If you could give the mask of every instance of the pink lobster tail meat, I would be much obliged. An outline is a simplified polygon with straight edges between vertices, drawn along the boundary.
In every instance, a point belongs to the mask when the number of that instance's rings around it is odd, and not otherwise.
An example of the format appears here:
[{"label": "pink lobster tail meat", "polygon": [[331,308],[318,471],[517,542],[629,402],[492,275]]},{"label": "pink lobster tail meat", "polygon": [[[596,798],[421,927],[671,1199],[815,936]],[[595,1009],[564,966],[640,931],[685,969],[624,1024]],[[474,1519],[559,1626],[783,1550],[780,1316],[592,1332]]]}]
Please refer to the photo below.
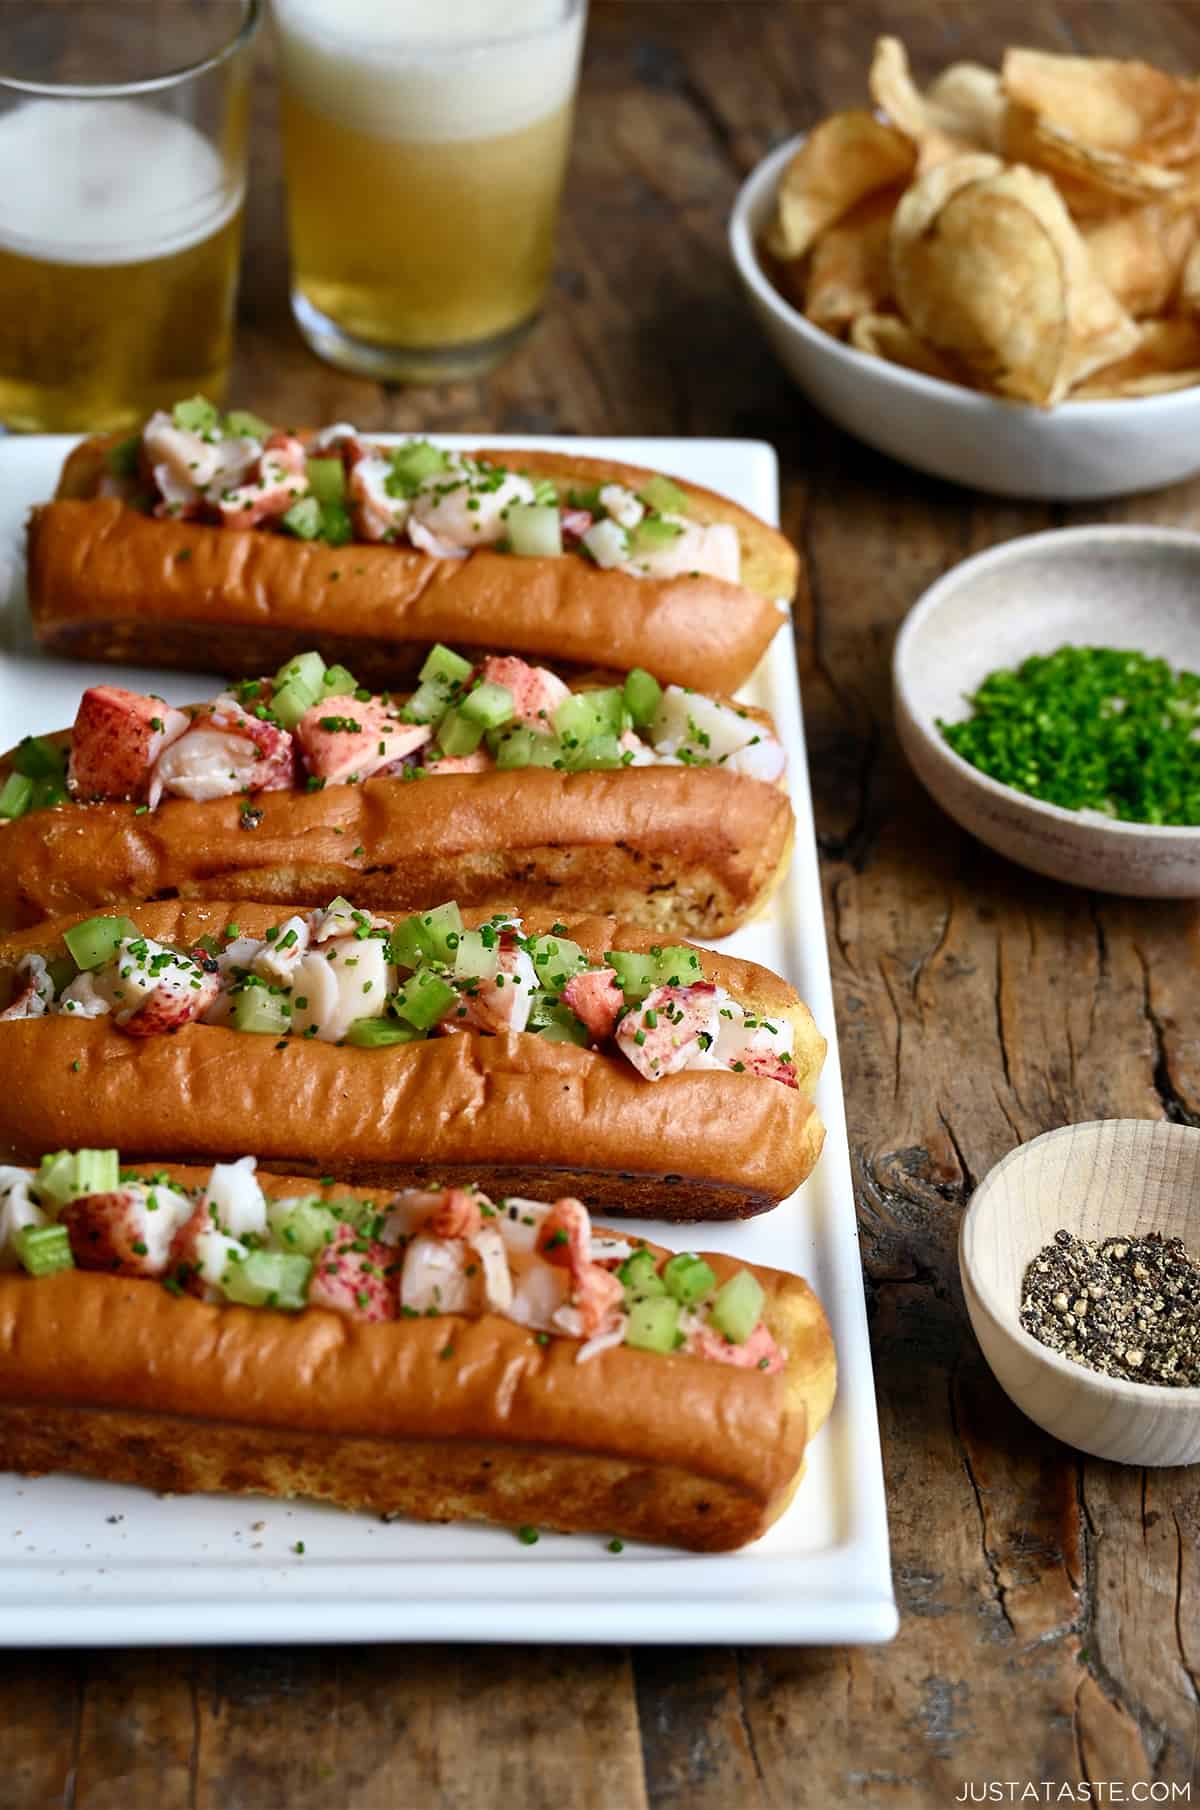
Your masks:
[{"label": "pink lobster tail meat", "polygon": [[569,687],[548,669],[532,665],[516,656],[489,656],[483,661],[482,676],[485,681],[505,687],[513,694],[516,722],[529,727],[545,731],[552,727],[553,716],[558,707],[570,694]]},{"label": "pink lobster tail meat", "polygon": [[396,1262],[396,1250],[380,1242],[363,1238],[351,1225],[341,1224],[331,1242],[316,1254],[308,1298],[311,1305],[326,1307],[358,1321],[374,1323],[394,1320],[397,1316],[397,1280],[391,1272]]},{"label": "pink lobster tail meat", "polygon": [[562,991],[562,1000],[580,1020],[595,1041],[603,1041],[613,1033],[624,1002],[624,996],[613,969],[604,967],[584,971],[571,977]]},{"label": "pink lobster tail meat", "polygon": [[124,798],[141,800],[147,797],[156,760],[190,727],[186,713],[166,705],[161,699],[112,686],[97,686],[84,691],[73,729],[67,781],[70,792],[78,798]]},{"label": "pink lobster tail meat", "polygon": [[428,724],[404,724],[376,698],[360,702],[352,695],[338,695],[315,704],[303,715],[295,731],[310,775],[332,783],[344,782],[352,775],[360,782],[398,763],[431,740],[432,730]]},{"label": "pink lobster tail meat", "polygon": [[81,1269],[102,1271],[133,1277],[155,1277],[164,1274],[167,1266],[165,1257],[149,1250],[146,1239],[146,1211],[140,1195],[127,1188],[112,1192],[87,1196],[69,1203],[61,1210],[60,1223],[66,1227],[75,1264]]}]

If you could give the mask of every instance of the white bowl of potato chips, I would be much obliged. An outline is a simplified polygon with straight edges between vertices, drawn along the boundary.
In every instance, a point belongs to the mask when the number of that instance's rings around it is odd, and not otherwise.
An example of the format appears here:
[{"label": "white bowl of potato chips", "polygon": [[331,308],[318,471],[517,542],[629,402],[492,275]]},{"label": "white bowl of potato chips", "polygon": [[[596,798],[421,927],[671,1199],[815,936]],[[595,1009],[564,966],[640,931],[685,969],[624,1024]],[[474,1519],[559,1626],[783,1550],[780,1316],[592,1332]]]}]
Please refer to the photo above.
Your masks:
[{"label": "white bowl of potato chips", "polygon": [[1009,50],[1000,73],[972,64],[951,65],[922,95],[897,39],[878,42],[869,78],[872,107],[837,114],[776,149],[744,182],[730,221],[731,250],[754,312],[784,366],[817,406],[864,442],[920,469],[997,494],[1053,500],[1085,500],[1158,488],[1200,471],[1200,86],[1137,63]]}]

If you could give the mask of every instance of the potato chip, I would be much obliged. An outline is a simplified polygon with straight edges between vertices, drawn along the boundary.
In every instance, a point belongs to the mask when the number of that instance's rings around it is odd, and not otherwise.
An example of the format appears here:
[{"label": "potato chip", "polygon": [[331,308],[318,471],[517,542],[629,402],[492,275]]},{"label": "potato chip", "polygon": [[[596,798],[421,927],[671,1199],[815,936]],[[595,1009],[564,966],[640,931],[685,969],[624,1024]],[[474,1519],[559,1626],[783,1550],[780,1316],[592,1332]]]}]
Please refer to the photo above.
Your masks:
[{"label": "potato chip", "polygon": [[1200,384],[1200,325],[1192,318],[1169,318],[1143,322],[1140,328],[1138,345],[1123,359],[1098,370],[1071,392],[1069,400],[1100,400],[1160,394]]},{"label": "potato chip", "polygon": [[979,64],[964,62],[947,66],[929,87],[925,97],[926,107],[946,131],[980,149],[1000,154],[1004,148],[1005,119],[1008,103],[998,72]]},{"label": "potato chip", "polygon": [[775,257],[788,261],[804,255],[818,235],[874,191],[906,181],[915,166],[915,154],[907,139],[864,109],[834,114],[814,128],[787,166],[779,187],[776,220],[767,233],[767,246]]},{"label": "potato chip", "polygon": [[1169,165],[1183,162],[1200,153],[1200,85],[1177,78],[1143,62],[1067,56],[1014,47],[1005,53],[1002,71],[1003,90],[1013,102],[1048,121],[1075,142],[1097,150],[1119,153],[1136,161]]},{"label": "potato chip", "polygon": [[804,312],[817,325],[839,336],[857,316],[882,310],[892,297],[889,248],[891,220],[902,191],[897,186],[867,197],[818,239],[809,258],[803,303]]},{"label": "potato chip", "polygon": [[964,373],[920,338],[902,318],[893,314],[872,313],[859,316],[850,326],[849,341],[854,348],[943,381],[963,383]]},{"label": "potato chip", "polygon": [[1081,227],[1095,273],[1131,316],[1136,318],[1164,314],[1180,285],[1186,263],[1197,237],[1196,215],[1160,203],[1151,203],[1112,214]]},{"label": "potato chip", "polygon": [[950,112],[943,114],[931,108],[914,83],[903,43],[894,37],[884,36],[877,40],[868,80],[871,94],[876,104],[896,128],[912,141],[917,150],[918,173],[979,148],[957,114]]},{"label": "potato chip", "polygon": [[1167,198],[1183,187],[1184,173],[1077,141],[1064,127],[1012,105],[1006,118],[1007,156],[1025,161],[1059,179],[1065,178],[1105,195],[1124,201],[1141,201]]},{"label": "potato chip", "polygon": [[1185,314],[1200,313],[1200,241],[1191,249],[1183,268],[1176,303],[1179,310]]},{"label": "potato chip", "polygon": [[902,199],[893,220],[891,243],[893,282],[902,313],[921,338],[967,365],[979,383],[1003,395],[1050,407],[1093,370],[1128,354],[1137,342],[1137,327],[1094,273],[1086,248],[1050,180],[1025,167],[1006,167],[995,158],[977,153],[940,166],[919,178]]}]

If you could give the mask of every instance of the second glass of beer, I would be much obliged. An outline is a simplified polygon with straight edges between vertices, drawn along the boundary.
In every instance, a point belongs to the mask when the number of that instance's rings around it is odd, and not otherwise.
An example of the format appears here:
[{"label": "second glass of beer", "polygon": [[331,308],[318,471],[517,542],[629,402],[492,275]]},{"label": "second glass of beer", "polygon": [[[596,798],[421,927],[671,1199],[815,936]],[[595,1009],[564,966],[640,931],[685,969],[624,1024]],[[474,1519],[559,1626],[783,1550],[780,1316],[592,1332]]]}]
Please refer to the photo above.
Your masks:
[{"label": "second glass of beer", "polygon": [[280,48],[294,315],[310,347],[336,365],[377,379],[422,382],[474,376],[491,368],[524,336],[536,318],[550,270],[587,0],[338,0],[273,0]]}]

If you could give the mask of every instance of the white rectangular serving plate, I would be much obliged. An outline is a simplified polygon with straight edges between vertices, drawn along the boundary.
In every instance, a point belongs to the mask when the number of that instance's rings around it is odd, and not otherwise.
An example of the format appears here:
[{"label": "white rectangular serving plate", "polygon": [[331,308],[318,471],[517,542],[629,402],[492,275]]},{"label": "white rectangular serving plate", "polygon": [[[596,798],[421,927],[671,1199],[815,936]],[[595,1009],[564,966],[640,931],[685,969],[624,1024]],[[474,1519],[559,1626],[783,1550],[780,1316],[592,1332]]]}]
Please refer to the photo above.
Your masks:
[{"label": "white rectangular serving plate", "polygon": [[[0,1476],[0,1646],[120,1645],[213,1642],[443,1640],[642,1643],[845,1643],[887,1641],[896,1630],[878,1430],[794,646],[784,629],[744,695],[773,712],[788,749],[797,833],[793,865],[768,914],[726,945],[785,974],[809,1004],[830,1045],[817,1102],[829,1132],[821,1162],[804,1188],[775,1211],[747,1222],[695,1228],[699,1244],[806,1275],[826,1307],[838,1353],[839,1385],[834,1413],[811,1447],[805,1479],[790,1510],[760,1542],[734,1555],[700,1556],[629,1543],[615,1555],[602,1537],[546,1535],[528,1547],[507,1531],[467,1525],[429,1526],[253,1497],[169,1497],[77,1478]],[[86,666],[46,658],[32,647],[21,579],[21,544],[27,508],[51,495],[71,439],[64,437],[0,438],[0,596],[10,600],[0,617],[0,746],[71,723],[83,687],[113,681],[181,702],[212,694],[212,676]],[[486,442],[624,459],[723,492],[772,522],[778,519],[777,461],[768,444],[737,440],[489,438]],[[631,1230],[681,1246],[685,1229],[628,1221]],[[464,436],[438,436],[447,445],[470,445]]]}]

